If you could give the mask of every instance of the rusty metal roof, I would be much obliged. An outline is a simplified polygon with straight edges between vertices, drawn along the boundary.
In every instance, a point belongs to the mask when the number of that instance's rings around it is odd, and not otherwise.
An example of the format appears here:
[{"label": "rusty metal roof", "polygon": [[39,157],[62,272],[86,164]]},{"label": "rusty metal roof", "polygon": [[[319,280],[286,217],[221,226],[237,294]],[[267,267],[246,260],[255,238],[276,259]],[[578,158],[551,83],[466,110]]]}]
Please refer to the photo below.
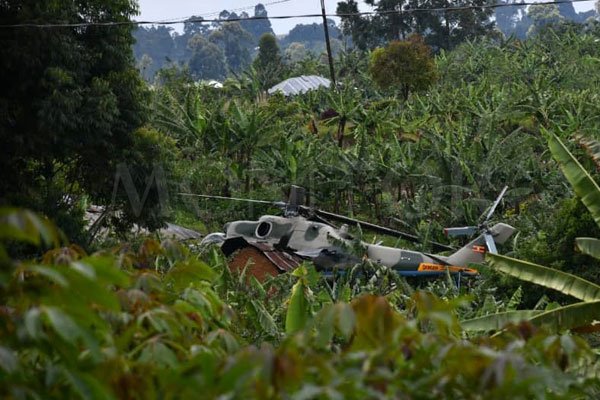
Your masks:
[{"label": "rusty metal roof", "polygon": [[224,254],[228,257],[238,250],[245,247],[250,246],[254,247],[267,257],[269,261],[273,263],[281,272],[288,272],[293,270],[299,266],[303,261],[301,257],[286,251],[275,249],[273,246],[266,243],[253,243],[247,242],[243,237],[238,237],[232,238],[226,240],[221,248]]},{"label": "rusty metal roof", "polygon": [[303,260],[299,257],[290,253],[283,251],[277,250],[271,246],[267,244],[261,243],[248,243],[259,250],[279,269],[283,272],[287,272],[291,271],[295,269],[301,264]]}]

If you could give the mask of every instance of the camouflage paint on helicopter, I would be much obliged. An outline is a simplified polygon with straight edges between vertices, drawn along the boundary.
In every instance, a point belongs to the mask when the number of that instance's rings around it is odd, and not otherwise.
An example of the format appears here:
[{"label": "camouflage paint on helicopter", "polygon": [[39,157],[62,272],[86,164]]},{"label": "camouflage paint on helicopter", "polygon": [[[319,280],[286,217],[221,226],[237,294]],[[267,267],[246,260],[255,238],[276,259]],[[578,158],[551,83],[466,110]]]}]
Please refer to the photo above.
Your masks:
[{"label": "camouflage paint on helicopter", "polygon": [[[334,266],[341,267],[348,267],[360,261],[358,257],[349,254],[342,249],[343,245],[352,246],[351,237],[347,232],[347,228],[337,229],[327,224],[309,220],[301,216],[285,217],[266,215],[255,221],[238,221],[227,224],[225,234],[222,238],[225,243],[229,240],[241,238],[247,243],[260,243],[276,249],[289,251],[296,255],[312,260],[319,268],[328,269]],[[437,275],[445,272],[447,268],[452,272],[459,272],[467,274],[477,274],[476,270],[466,267],[471,263],[484,262],[484,254],[489,251],[485,236],[481,234],[465,246],[449,256],[436,255],[372,244],[362,243],[365,250],[364,256],[375,262],[393,269],[402,275],[410,276],[419,275]],[[500,223],[490,228],[488,234],[492,236],[495,243],[502,244],[514,233],[514,227]]]},{"label": "camouflage paint on helicopter", "polygon": [[[303,205],[305,194],[304,188],[291,185],[289,202],[276,202],[205,195],[181,194],[188,196],[265,204],[279,207],[284,210],[284,216],[264,215],[257,221],[237,221],[226,224],[225,233],[215,233],[207,236],[202,243],[218,243],[227,256],[233,255],[236,251],[248,246],[254,246],[283,273],[299,263],[298,256],[310,260],[319,268],[327,270],[335,267],[344,268],[353,266],[366,257],[376,263],[384,265],[405,276],[416,276],[439,275],[447,272],[471,275],[478,274],[477,270],[468,268],[468,264],[483,262],[487,252],[497,253],[496,244],[504,244],[516,229],[500,222],[491,227],[488,224],[509,187],[504,187],[499,196],[483,214],[478,225],[444,229],[448,236],[478,236],[462,248],[457,250],[441,243],[429,242],[437,249],[454,251],[451,255],[432,254],[359,242],[363,252],[359,257],[347,248],[355,248],[357,243],[348,233],[348,225],[344,225],[339,230],[330,224],[329,220],[356,225],[384,234],[394,236],[419,243],[419,238],[413,235]],[[244,260],[244,265],[250,260]],[[283,260],[279,266],[279,260]]]}]

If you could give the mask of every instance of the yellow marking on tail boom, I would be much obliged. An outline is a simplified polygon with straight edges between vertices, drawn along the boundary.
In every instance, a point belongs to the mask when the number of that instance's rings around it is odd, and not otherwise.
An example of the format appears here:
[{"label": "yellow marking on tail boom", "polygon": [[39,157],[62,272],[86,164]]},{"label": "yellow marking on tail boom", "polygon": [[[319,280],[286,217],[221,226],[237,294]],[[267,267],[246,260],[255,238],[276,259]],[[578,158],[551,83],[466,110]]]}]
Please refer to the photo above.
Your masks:
[{"label": "yellow marking on tail boom", "polygon": [[470,268],[454,266],[447,266],[439,264],[421,263],[418,268],[418,271],[446,271],[446,269],[453,273],[460,272],[464,272],[474,274],[478,274],[477,270]]}]

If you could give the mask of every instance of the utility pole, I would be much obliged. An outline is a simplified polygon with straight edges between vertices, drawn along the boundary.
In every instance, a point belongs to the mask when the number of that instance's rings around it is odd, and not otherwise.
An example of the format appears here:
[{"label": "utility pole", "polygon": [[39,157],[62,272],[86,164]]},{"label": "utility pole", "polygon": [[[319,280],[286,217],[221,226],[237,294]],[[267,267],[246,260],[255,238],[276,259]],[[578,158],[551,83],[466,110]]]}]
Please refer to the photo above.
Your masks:
[{"label": "utility pole", "polygon": [[324,0],[321,0],[321,4],[323,21],[324,29],[328,59],[331,79],[333,87],[335,88],[337,87],[336,83],[334,66],[333,62],[333,58],[331,48],[329,32],[326,14],[325,4]]}]

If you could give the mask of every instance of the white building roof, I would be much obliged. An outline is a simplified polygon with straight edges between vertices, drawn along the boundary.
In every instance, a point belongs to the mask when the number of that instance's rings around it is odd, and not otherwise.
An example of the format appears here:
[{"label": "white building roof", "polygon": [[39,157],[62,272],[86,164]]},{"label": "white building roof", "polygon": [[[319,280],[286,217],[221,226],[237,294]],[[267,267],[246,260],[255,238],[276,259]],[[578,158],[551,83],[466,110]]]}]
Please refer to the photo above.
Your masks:
[{"label": "white building roof", "polygon": [[281,91],[285,96],[289,96],[301,94],[311,90],[315,90],[321,87],[330,87],[331,81],[320,76],[313,75],[309,76],[301,76],[288,79],[276,85],[268,90],[269,95],[279,91]]}]

